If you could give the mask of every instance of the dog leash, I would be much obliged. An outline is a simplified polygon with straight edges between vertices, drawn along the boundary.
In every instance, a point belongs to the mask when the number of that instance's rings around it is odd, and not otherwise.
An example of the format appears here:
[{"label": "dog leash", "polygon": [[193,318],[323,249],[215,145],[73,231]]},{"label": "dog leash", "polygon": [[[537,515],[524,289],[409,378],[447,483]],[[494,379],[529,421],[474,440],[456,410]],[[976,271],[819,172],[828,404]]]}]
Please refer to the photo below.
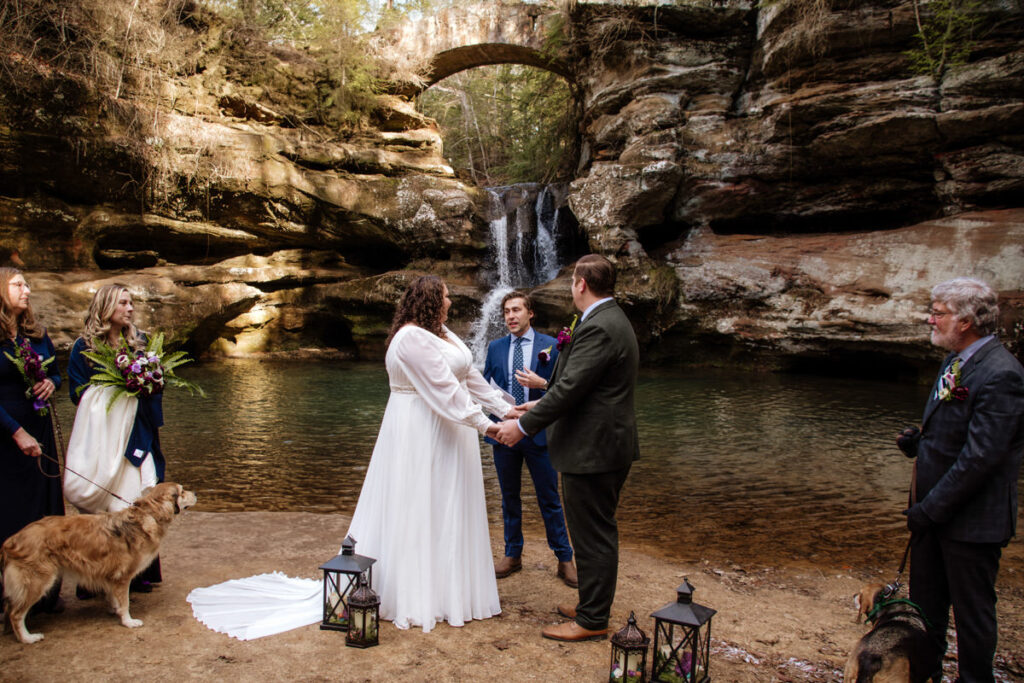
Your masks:
[{"label": "dog leash", "polygon": [[[884,593],[884,599],[891,599],[900,589],[902,585],[900,580],[908,562],[912,541],[912,534],[907,542],[896,576],[893,582],[885,586]],[[912,507],[917,502],[916,487],[917,460],[913,464],[911,480],[908,495],[908,507]]]},{"label": "dog leash", "polygon": [[43,470],[41,459],[37,459],[37,465],[42,475],[48,478],[62,478],[60,471],[61,466],[60,457],[64,457],[64,463],[63,467],[66,472],[70,472],[99,488],[111,496],[125,503],[130,507],[133,503],[69,467],[66,464],[66,455],[63,450],[63,436],[58,416],[51,402],[47,401],[47,405],[49,409],[55,434],[55,440],[58,456],[56,459],[42,451],[41,456],[57,464],[58,470],[58,475],[51,475]]}]

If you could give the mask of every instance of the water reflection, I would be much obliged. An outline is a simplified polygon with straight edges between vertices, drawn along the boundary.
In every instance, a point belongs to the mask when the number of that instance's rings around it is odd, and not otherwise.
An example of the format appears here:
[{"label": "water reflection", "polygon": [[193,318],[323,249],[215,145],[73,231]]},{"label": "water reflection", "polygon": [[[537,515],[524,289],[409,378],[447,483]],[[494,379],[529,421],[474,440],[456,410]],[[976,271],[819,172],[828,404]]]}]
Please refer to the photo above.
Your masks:
[{"label": "water reflection", "polygon": [[[658,552],[687,562],[707,558],[755,564],[895,565],[906,538],[901,511],[905,505],[911,463],[896,452],[892,439],[899,428],[918,420],[928,388],[906,385],[792,376],[645,370],[638,387],[637,404],[642,453],[624,489],[619,517],[622,545]],[[161,435],[168,461],[168,477],[198,490],[200,510],[290,510],[352,514],[389,392],[383,364],[283,363],[237,360],[182,370],[183,375],[202,384],[210,398],[194,399],[182,392],[169,392],[164,399],[167,424]],[[500,529],[500,497],[488,446],[482,447],[490,523]],[[526,531],[542,538],[544,529],[535,508],[527,507]],[[66,402],[60,407],[69,433],[72,407]]]}]

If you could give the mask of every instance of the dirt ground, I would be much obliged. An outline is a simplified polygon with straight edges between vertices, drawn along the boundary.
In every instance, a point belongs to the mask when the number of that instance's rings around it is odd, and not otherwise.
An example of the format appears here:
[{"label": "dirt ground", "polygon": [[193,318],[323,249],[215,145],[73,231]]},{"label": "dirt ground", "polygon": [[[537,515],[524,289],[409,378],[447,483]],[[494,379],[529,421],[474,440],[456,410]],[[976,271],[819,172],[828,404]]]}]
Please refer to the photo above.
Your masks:
[{"label": "dirt ground", "polygon": [[[68,605],[64,614],[30,617],[29,629],[45,633],[43,642],[21,646],[9,632],[0,639],[0,681],[268,680],[273,681],[437,681],[530,680],[607,681],[610,646],[608,641],[566,644],[540,638],[542,626],[561,621],[553,609],[558,602],[574,602],[575,592],[555,578],[555,560],[541,538],[527,539],[523,571],[499,582],[503,615],[456,628],[441,624],[433,632],[401,631],[384,622],[378,647],[362,650],[345,647],[343,633],[320,630],[317,624],[245,643],[209,630],[193,618],[186,596],[194,588],[276,569],[292,576],[319,578],[318,566],[335,554],[350,520],[340,515],[268,512],[214,513],[189,511],[171,527],[161,553],[165,582],[150,594],[132,595],[132,616],[144,620],[144,627],[128,630],[96,600],[78,601],[69,586],[62,591]],[[892,577],[846,569],[719,566],[711,562],[683,565],[624,547],[611,625],[621,629],[632,609],[648,635],[654,636],[650,613],[675,598],[674,589],[686,576],[695,587],[695,600],[718,611],[712,622],[713,653],[710,674],[714,681],[839,681],[847,653],[865,629],[854,623],[853,594],[868,580],[888,580]],[[1005,551],[999,589],[1000,646],[997,655],[999,681],[1024,680],[1024,553],[1018,540]],[[953,654],[946,659],[947,674],[955,672]]]}]

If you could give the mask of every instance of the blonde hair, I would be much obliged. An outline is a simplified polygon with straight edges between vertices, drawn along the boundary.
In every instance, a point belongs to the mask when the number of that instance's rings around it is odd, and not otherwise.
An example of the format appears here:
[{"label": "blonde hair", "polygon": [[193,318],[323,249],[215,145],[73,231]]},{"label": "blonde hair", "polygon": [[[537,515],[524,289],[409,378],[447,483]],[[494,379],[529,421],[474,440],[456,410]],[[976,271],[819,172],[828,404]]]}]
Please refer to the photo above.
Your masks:
[{"label": "blonde hair", "polygon": [[16,315],[14,311],[14,305],[9,296],[9,284],[14,277],[23,273],[19,270],[11,267],[0,267],[0,326],[6,338],[13,338],[19,333],[33,339],[41,339],[46,330],[36,321],[33,309],[30,302],[26,310]]},{"label": "blonde hair", "polygon": [[[116,309],[122,293],[127,293],[131,296],[127,286],[117,283],[101,286],[94,295],[87,312],[83,331],[80,336],[88,348],[92,349],[96,338],[107,344],[107,336],[111,328],[111,318]],[[122,332],[122,334],[134,350],[141,350],[144,346],[142,335],[130,321]]]}]

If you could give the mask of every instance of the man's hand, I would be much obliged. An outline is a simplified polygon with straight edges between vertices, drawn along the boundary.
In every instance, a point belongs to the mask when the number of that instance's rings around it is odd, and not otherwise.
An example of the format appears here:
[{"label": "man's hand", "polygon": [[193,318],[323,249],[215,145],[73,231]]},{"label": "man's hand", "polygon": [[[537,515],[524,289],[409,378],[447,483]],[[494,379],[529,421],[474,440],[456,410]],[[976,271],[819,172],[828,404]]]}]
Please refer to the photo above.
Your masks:
[{"label": "man's hand", "polygon": [[537,401],[533,401],[515,406],[504,416],[504,419],[509,420],[513,420],[517,419],[530,410],[534,406],[536,405]]},{"label": "man's hand", "polygon": [[907,526],[912,534],[922,534],[929,530],[934,523],[932,519],[927,515],[920,504],[916,504],[909,509],[902,511],[907,518]]},{"label": "man's hand", "polygon": [[915,425],[904,429],[898,436],[896,440],[896,444],[906,457],[913,458],[917,456],[917,446],[920,439],[920,431]]},{"label": "man's hand", "polygon": [[513,446],[521,440],[524,435],[517,424],[516,420],[507,420],[497,425],[498,427],[497,436],[493,437],[502,444],[509,447]]},{"label": "man's hand", "polygon": [[547,389],[548,382],[538,374],[527,368],[516,370],[516,380],[524,387],[534,389]]}]

